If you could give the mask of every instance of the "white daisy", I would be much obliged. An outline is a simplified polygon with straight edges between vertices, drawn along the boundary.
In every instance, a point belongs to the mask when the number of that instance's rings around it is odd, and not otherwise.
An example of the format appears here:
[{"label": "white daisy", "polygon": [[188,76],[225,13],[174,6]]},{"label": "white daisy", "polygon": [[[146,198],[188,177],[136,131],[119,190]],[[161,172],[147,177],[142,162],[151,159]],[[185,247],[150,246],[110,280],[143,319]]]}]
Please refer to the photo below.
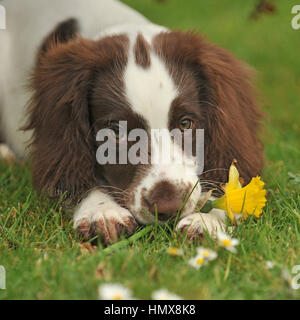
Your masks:
[{"label": "white daisy", "polygon": [[197,269],[200,269],[203,265],[207,264],[207,261],[205,257],[199,254],[189,260],[188,263],[193,267]]},{"label": "white daisy", "polygon": [[268,269],[272,269],[275,265],[276,264],[272,261],[266,261],[265,264],[265,268]]},{"label": "white daisy", "polygon": [[161,289],[154,291],[152,294],[152,299],[155,300],[184,300],[181,297],[173,293],[171,293],[166,289]]},{"label": "white daisy", "polygon": [[131,300],[133,299],[131,293],[131,291],[127,288],[120,284],[102,284],[104,285],[100,285],[98,291],[99,295],[99,299],[104,300]]},{"label": "white daisy", "polygon": [[215,258],[216,260],[217,254],[217,253],[209,249],[202,247],[198,247],[197,250],[197,255],[201,256],[205,258],[205,260],[210,261],[214,260]]},{"label": "white daisy", "polygon": [[237,251],[235,247],[235,245],[236,247],[239,243],[238,239],[232,238],[228,235],[220,231],[218,233],[217,231],[217,236],[220,246],[224,247],[227,250],[233,253],[236,253]]}]

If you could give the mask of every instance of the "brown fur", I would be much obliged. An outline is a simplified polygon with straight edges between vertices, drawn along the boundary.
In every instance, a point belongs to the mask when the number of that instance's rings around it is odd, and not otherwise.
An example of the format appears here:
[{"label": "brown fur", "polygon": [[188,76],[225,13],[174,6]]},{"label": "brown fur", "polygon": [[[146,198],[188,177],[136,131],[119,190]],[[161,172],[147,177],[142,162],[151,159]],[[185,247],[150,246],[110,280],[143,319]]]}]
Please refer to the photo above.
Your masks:
[{"label": "brown fur", "polygon": [[127,37],[123,35],[104,38],[99,41],[91,41],[78,38],[74,42],[74,38],[71,34],[72,42],[64,38],[63,44],[57,42],[58,37],[53,35],[48,37],[42,47],[37,64],[32,77],[31,87],[34,91],[29,108],[29,120],[25,130],[34,129],[31,147],[31,152],[33,171],[33,182],[37,189],[45,192],[48,196],[57,198],[66,192],[66,196],[73,205],[89,188],[96,186],[94,137],[92,137],[88,101],[88,95],[95,75],[115,64],[126,64],[128,41]]},{"label": "brown fur", "polygon": [[150,56],[150,46],[147,42],[142,35],[143,34],[138,34],[134,48],[135,60],[136,63],[145,69],[149,68],[151,63]]}]

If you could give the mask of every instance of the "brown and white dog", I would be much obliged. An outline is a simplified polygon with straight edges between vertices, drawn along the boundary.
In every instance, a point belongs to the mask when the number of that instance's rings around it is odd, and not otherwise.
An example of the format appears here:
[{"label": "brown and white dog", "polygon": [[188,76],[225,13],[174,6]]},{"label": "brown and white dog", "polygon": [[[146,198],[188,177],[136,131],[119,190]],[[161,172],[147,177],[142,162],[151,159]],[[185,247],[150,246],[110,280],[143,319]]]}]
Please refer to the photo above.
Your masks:
[{"label": "brown and white dog", "polygon": [[[259,174],[262,168],[262,147],[257,137],[261,115],[256,104],[248,68],[226,51],[206,41],[199,35],[193,32],[172,31],[152,23],[135,11],[114,0],[5,0],[0,2],[7,10],[7,30],[0,30],[0,91],[1,133],[5,143],[20,157],[25,155],[25,142],[28,137],[32,137],[29,153],[33,169],[33,181],[38,190],[53,198],[65,197],[64,202],[74,207],[74,227],[87,239],[100,234],[104,244],[115,242],[122,233],[133,234],[138,224],[152,224],[157,213],[158,222],[163,222],[174,217],[180,208],[181,213],[177,230],[187,230],[189,237],[201,235],[206,228],[211,233],[223,228],[225,216],[221,210],[213,210],[208,214],[196,214],[196,206],[206,185],[212,182],[225,183],[227,176],[227,171],[233,159],[237,159],[239,171],[246,182],[253,176]],[[177,163],[175,158],[168,164],[99,164],[96,159],[97,148],[102,144],[96,139],[97,132],[105,127],[115,131],[115,143],[120,144],[119,121],[126,121],[129,131],[138,128],[148,133],[154,129],[179,129],[184,133],[189,128],[194,136],[196,129],[204,129],[204,172],[199,176],[196,169]],[[16,130],[24,123],[24,107],[29,100],[28,119],[24,132]],[[169,143],[180,155],[185,154],[170,136]],[[31,92],[24,87],[31,71]],[[151,140],[150,154],[161,147]]]}]

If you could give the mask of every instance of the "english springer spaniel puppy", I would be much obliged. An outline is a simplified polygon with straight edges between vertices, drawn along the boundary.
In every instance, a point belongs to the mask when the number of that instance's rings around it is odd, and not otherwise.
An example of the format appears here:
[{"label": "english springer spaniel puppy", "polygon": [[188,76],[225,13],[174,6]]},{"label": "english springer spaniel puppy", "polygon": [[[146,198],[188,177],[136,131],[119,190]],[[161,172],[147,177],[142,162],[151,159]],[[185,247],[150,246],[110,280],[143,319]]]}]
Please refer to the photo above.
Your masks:
[{"label": "english springer spaniel puppy", "polygon": [[[34,186],[42,193],[63,203],[74,211],[74,227],[87,239],[99,235],[104,245],[118,240],[121,234],[132,234],[138,226],[172,219],[180,212],[177,230],[186,232],[190,238],[202,235],[205,229],[212,234],[224,227],[225,215],[222,210],[213,210],[207,214],[197,213],[197,205],[209,183],[225,183],[231,161],[235,158],[241,175],[247,183],[252,176],[259,174],[262,168],[262,146],[257,136],[261,117],[250,80],[251,74],[247,66],[226,51],[208,42],[195,32],[172,31],[164,27],[153,24],[140,14],[115,0],[3,0],[0,4],[5,7],[7,15],[7,29],[0,31],[0,111],[2,146],[2,153],[8,153],[7,145],[19,157],[29,156],[32,164]],[[198,165],[186,166],[185,161],[179,163],[176,156],[189,157],[172,136],[167,134],[168,145],[176,151],[168,164],[147,162],[129,163],[119,161],[115,164],[98,162],[97,151],[105,142],[96,138],[101,129],[110,129],[114,134],[110,137],[118,147],[128,150],[134,143],[127,138],[127,133],[135,129],[142,129],[150,135],[151,130],[163,129],[170,133],[174,129],[179,129],[183,138],[186,132],[191,133],[193,148],[196,142],[196,129],[204,129],[204,170],[202,174],[197,171]],[[162,143],[151,137],[147,151],[141,157],[159,153]],[[120,124],[122,120],[128,126],[122,134]],[[29,148],[25,149],[27,138],[32,138]],[[25,105],[29,116],[25,125]],[[26,85],[30,74],[31,78],[30,87]],[[22,124],[25,131],[17,131]]]}]

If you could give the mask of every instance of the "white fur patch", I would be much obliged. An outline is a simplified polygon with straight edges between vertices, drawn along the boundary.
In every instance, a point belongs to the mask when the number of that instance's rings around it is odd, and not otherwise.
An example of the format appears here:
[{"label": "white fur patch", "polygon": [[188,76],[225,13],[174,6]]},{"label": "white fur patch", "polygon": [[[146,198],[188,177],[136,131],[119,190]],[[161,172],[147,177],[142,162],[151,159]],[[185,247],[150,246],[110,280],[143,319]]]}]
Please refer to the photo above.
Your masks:
[{"label": "white fur patch", "polygon": [[145,69],[135,63],[134,57],[131,48],[127,67],[124,74],[125,92],[132,109],[137,113],[143,116],[147,121],[151,129],[157,129],[168,128],[168,114],[172,102],[178,93],[174,83],[170,76],[166,67],[160,59],[153,53],[150,55],[151,59],[151,64],[149,68]]},{"label": "white fur patch", "polygon": [[101,220],[107,220],[112,219],[121,224],[123,224],[124,219],[132,217],[131,213],[128,210],[121,207],[109,196],[99,190],[95,190],[90,192],[88,196],[77,206],[74,212],[74,227],[75,229],[80,225],[81,221],[85,219],[91,223]]},{"label": "white fur patch", "polygon": [[226,216],[225,211],[217,209],[213,209],[208,214],[200,213],[196,213],[190,214],[185,217],[181,219],[176,227],[176,230],[181,230],[186,228],[188,234],[193,236],[194,235],[198,236],[206,230],[212,237],[216,237],[218,231],[225,231],[225,222]]}]

